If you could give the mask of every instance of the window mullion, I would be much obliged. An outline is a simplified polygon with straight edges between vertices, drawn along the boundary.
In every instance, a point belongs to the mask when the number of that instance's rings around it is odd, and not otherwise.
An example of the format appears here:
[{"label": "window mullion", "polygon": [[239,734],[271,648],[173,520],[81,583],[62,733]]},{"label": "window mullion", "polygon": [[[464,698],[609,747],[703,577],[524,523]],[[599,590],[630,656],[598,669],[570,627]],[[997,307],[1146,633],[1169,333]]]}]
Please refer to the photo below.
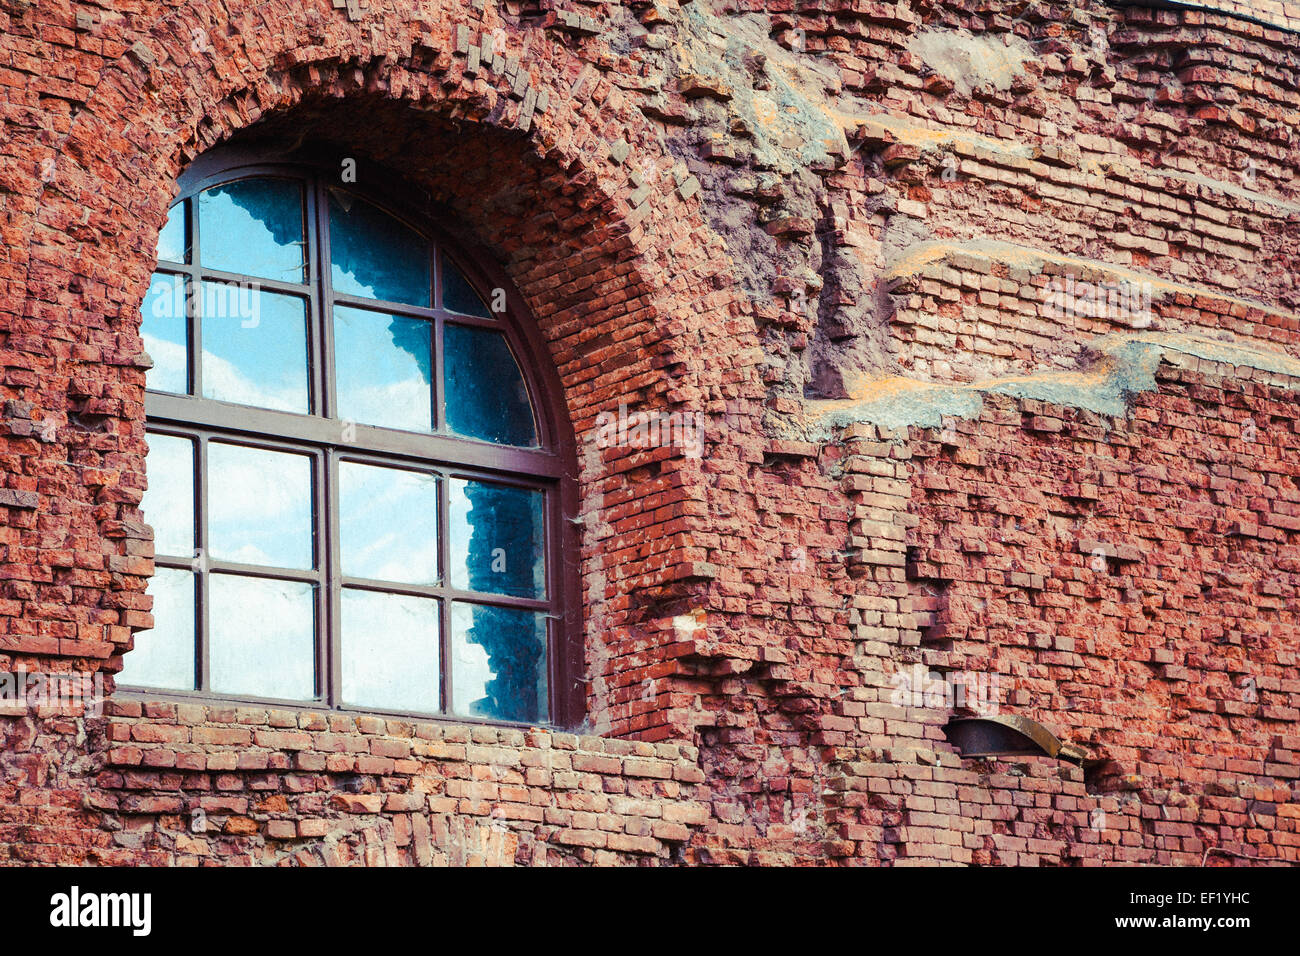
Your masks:
[{"label": "window mullion", "polygon": [[207,692],[210,688],[210,653],[209,630],[210,613],[209,598],[209,573],[207,567],[209,551],[208,504],[208,436],[201,434],[196,434],[196,461],[197,467],[195,500],[196,516],[196,549],[191,567],[195,574],[194,578],[197,622],[196,637],[198,644],[196,659],[197,664],[196,689]]}]

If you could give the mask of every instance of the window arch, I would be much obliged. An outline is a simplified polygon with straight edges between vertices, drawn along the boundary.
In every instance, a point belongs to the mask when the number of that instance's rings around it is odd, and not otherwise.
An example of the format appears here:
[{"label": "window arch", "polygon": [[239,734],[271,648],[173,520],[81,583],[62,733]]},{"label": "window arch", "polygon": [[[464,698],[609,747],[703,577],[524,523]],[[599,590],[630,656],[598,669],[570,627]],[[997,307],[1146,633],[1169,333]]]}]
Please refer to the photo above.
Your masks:
[{"label": "window arch", "polygon": [[[491,264],[449,240],[431,220],[413,213],[410,197],[341,182],[340,167],[274,162],[226,149],[205,157],[187,171],[158,241],[158,264],[142,307],[142,337],[154,364],[147,373],[148,487],[141,508],[155,529],[154,629],[138,636],[118,681],[135,693],[207,697],[498,722],[572,724],[578,716],[571,551],[572,438],[559,406],[556,376],[517,295]],[[357,183],[392,181],[378,169],[361,169]]]}]

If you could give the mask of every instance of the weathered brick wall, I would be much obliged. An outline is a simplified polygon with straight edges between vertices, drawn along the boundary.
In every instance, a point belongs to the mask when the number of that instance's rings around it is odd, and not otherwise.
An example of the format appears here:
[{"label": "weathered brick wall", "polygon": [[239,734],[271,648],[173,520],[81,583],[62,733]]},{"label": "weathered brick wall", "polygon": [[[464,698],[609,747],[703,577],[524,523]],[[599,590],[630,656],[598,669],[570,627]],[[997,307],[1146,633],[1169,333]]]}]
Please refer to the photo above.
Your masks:
[{"label": "weathered brick wall", "polygon": [[[1297,268],[1300,264],[1300,52],[1292,3],[1246,4],[1256,19],[1148,4],[1006,0],[588,2],[191,0],[158,4],[0,1],[0,666],[113,675],[150,618],[151,533],[138,505],[146,480],[139,306],[177,174],[214,144],[329,142],[390,167],[502,265],[538,320],[576,436],[586,720],[581,728],[509,729],[113,698],[104,717],[33,712],[0,719],[0,859],[13,862],[280,863],[1055,863],[1296,861],[1297,695]],[[895,703],[895,675],[914,667],[998,676],[1002,711],[1035,718],[1090,754],[1083,768],[1049,758],[963,761],[943,734],[956,706]],[[705,415],[706,454],[597,444],[596,418],[620,407]],[[1059,308],[1065,281],[1146,293],[1151,307]]]}]

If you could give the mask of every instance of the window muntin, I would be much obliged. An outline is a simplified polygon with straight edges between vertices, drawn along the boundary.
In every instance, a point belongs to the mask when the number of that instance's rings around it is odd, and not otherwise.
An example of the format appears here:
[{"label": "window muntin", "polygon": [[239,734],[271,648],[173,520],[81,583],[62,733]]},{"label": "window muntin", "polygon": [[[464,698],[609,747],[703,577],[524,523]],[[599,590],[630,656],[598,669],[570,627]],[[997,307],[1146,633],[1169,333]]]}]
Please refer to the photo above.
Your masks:
[{"label": "window muntin", "polygon": [[120,683],[149,690],[493,720],[544,722],[554,713],[551,647],[558,621],[558,466],[545,446],[507,316],[492,310],[445,249],[359,194],[327,184],[315,172],[277,169],[207,182],[177,203],[159,239],[159,265],[143,308],[142,334],[155,366],[149,371],[150,483],[142,508],[156,530],[155,629],[142,633],[124,663]]}]

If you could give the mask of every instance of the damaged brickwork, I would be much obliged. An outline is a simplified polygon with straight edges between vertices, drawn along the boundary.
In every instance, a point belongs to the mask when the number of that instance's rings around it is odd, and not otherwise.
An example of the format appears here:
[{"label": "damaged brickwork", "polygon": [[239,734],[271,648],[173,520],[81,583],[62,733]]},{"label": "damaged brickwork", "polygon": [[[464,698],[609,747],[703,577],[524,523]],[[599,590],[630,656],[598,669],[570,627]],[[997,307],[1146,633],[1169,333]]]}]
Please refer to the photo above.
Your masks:
[{"label": "damaged brickwork", "polygon": [[[49,706],[0,708],[0,861],[11,863],[362,865],[1295,863],[1300,856],[1300,595],[1300,291],[1300,8],[1284,0],[1198,4],[1045,0],[469,0],[170,0],[164,3],[0,0],[0,670],[106,675],[110,696],[100,715]],[[151,636],[152,531],[139,507],[147,479],[140,306],[178,174],[205,151],[228,142],[286,156],[325,147],[387,168],[507,273],[539,326],[575,433],[584,719],[579,726],[516,728],[207,702],[145,701],[111,687],[124,655]],[[1075,754],[964,758],[945,730],[972,702],[917,689],[914,673],[943,688],[958,674],[994,693],[997,712],[1040,722]],[[621,408],[704,416],[704,455],[597,443],[597,417]]]}]

